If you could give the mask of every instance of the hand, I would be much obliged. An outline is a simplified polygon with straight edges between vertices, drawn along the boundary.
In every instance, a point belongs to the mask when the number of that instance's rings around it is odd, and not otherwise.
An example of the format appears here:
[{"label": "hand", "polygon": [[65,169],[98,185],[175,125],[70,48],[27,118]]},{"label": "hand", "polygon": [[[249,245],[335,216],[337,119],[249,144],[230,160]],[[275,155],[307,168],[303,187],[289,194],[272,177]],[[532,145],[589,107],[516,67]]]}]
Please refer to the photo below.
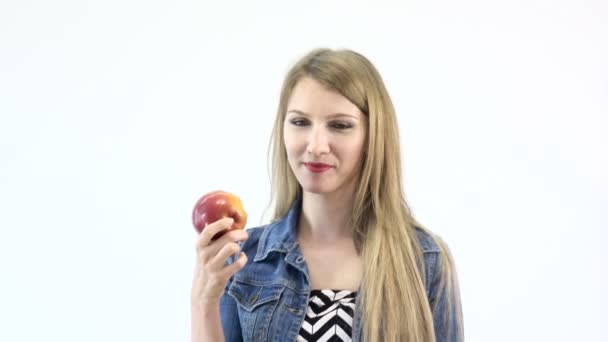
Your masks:
[{"label": "hand", "polygon": [[[236,243],[248,239],[248,233],[244,230],[231,230],[226,233],[219,239],[212,241],[212,237],[217,233],[228,229],[235,221],[231,218],[223,218],[208,225],[199,235],[196,244],[197,259],[192,287],[191,298],[193,304],[212,305],[218,303],[231,276],[244,267],[247,262],[247,256],[242,252],[240,246]],[[238,259],[229,265],[226,265],[226,259],[240,252]]]}]

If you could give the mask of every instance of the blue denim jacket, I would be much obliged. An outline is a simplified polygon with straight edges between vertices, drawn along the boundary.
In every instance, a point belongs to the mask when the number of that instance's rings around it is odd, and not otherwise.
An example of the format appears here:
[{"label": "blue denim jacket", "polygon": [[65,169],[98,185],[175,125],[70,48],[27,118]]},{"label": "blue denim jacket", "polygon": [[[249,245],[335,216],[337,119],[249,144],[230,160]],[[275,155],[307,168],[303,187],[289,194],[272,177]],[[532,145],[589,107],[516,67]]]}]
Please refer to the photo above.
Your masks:
[{"label": "blue denim jacket", "polygon": [[[230,278],[220,302],[221,319],[226,342],[242,341],[251,342],[276,342],[295,341],[306,313],[311,288],[306,264],[296,238],[296,229],[301,208],[301,199],[296,199],[286,216],[265,226],[247,229],[249,237],[242,245],[242,251],[247,254],[248,262],[246,266]],[[450,341],[457,341],[457,335],[446,336],[446,328],[442,325],[444,312],[445,298],[436,298],[434,286],[439,252],[439,248],[427,233],[417,228],[417,233],[423,252],[426,270],[426,290],[430,302],[439,301],[433,313],[437,342]],[[361,313],[357,305],[359,297],[356,298],[352,332],[353,342],[362,341],[362,330]]]}]

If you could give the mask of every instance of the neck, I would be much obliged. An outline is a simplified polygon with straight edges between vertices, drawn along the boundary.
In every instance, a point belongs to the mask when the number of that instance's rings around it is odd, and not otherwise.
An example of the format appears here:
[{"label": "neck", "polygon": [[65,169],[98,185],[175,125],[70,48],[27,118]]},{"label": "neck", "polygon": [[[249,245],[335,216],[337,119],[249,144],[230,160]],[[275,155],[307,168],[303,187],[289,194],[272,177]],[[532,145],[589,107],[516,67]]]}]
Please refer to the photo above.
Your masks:
[{"label": "neck", "polygon": [[353,196],[338,193],[324,194],[319,194],[304,192],[302,200],[302,209],[299,221],[299,233],[300,237],[309,241],[317,243],[330,243],[345,239],[352,240],[353,236],[352,228],[349,224],[349,220],[352,215]]}]

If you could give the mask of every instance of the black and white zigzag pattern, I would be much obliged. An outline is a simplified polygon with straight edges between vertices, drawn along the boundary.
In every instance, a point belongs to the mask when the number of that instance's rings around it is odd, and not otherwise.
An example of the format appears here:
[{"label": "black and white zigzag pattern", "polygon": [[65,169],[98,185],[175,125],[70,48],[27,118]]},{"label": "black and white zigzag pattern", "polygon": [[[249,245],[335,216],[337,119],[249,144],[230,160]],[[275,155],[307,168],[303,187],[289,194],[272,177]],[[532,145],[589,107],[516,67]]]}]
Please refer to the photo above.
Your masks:
[{"label": "black and white zigzag pattern", "polygon": [[351,341],[352,329],[352,322],[354,313],[356,292],[344,290],[312,290],[309,302],[307,313],[297,338],[297,342],[334,342]]}]

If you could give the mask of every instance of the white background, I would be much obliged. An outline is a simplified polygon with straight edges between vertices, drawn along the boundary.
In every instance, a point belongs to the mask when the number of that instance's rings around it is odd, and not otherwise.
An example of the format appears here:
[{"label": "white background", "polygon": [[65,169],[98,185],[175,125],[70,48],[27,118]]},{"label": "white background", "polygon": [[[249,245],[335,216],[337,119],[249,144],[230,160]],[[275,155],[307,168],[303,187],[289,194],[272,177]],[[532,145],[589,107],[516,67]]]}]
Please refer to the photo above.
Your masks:
[{"label": "white background", "polygon": [[367,1],[249,2],[155,1],[2,1],[0,11],[0,341],[187,341],[190,337],[189,299],[196,236],[189,219],[194,202],[205,192],[221,188],[240,195],[250,215],[248,227],[260,225],[269,196],[266,156],[283,75],[297,58],[314,47],[349,48],[365,54],[381,72],[396,106],[400,126],[407,197],[417,219],[445,238],[453,251],[460,277],[467,341],[608,341],[607,251],[608,205],[608,3],[602,0],[524,1]]}]

